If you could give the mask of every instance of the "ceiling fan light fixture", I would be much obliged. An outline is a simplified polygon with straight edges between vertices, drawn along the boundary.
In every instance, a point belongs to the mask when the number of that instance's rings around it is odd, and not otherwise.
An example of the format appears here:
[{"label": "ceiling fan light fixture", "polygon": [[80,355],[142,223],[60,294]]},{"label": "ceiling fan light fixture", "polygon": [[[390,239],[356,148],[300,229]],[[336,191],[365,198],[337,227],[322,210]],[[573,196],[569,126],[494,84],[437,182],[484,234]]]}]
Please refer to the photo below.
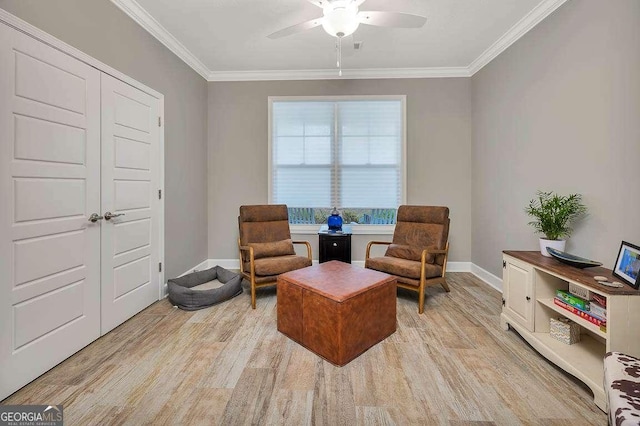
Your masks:
[{"label": "ceiling fan light fixture", "polygon": [[335,1],[324,9],[324,16],[322,21],[322,25],[325,31],[330,35],[336,37],[344,37],[350,35],[356,31],[360,23],[358,17],[358,7],[350,2],[341,2]]}]

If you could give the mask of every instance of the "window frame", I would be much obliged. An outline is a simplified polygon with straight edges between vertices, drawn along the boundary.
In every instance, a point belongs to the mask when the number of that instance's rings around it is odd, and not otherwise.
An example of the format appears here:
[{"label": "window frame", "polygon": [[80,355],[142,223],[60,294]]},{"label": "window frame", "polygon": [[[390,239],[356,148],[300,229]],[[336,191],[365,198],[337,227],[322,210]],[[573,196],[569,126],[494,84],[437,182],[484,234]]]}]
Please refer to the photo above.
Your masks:
[{"label": "window frame", "polygon": [[[343,95],[339,96],[268,96],[268,162],[267,166],[268,172],[268,203],[273,204],[273,115],[272,111],[274,102],[302,102],[325,101],[380,101],[389,100],[400,101],[401,105],[401,162],[400,166],[401,188],[400,204],[406,204],[407,186],[407,132],[406,95]],[[396,225],[353,224],[352,227],[353,234],[361,234],[380,235],[393,234]],[[321,224],[298,225],[290,224],[291,232],[295,234],[316,234]]]}]

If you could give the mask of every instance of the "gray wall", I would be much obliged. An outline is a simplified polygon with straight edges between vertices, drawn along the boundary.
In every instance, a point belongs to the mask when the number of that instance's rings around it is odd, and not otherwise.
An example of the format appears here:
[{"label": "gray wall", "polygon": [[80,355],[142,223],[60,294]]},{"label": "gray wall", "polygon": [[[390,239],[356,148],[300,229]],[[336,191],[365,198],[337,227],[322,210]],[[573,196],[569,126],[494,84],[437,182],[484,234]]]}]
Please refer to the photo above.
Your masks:
[{"label": "gray wall", "polygon": [[472,78],[473,125],[472,262],[501,277],[501,249],[537,249],[537,237],[533,233],[523,209],[538,189],[570,193],[582,193],[590,211],[589,217],[580,224],[567,244],[567,251],[603,262],[611,269],[622,239],[640,244],[640,175],[638,171],[640,156],[640,0],[618,0],[611,2],[596,0],[569,1]]},{"label": "gray wall", "polygon": [[[237,259],[237,224],[238,206],[245,204],[262,204],[268,201],[267,96],[338,95],[367,95],[384,94],[407,95],[407,145],[408,173],[407,202],[411,204],[445,205],[450,207],[452,224],[450,236],[452,261],[470,261],[471,211],[471,79],[451,79],[342,80],[209,83],[209,257],[215,259]],[[373,239],[390,239],[391,235],[353,235],[352,240],[352,260],[363,260],[366,243]],[[317,235],[303,235],[295,237],[311,240],[315,259],[318,255]]]},{"label": "gray wall", "polygon": [[0,7],[41,29],[163,94],[165,98],[165,239],[166,278],[172,277],[184,272],[207,258],[207,208],[206,199],[207,171],[206,156],[207,82],[108,0],[0,0]]}]

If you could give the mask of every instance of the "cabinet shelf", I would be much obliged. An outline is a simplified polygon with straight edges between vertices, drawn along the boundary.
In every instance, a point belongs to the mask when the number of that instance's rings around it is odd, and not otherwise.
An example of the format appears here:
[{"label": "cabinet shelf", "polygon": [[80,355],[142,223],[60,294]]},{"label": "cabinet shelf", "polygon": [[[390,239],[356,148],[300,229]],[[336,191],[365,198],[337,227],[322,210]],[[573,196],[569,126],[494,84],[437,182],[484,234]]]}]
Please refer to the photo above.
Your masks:
[{"label": "cabinet shelf", "polygon": [[559,306],[554,303],[553,299],[538,299],[538,303],[539,303],[549,308],[574,322],[578,324],[582,327],[590,331],[603,338],[606,338],[606,332],[602,331],[600,327],[568,311]]},{"label": "cabinet shelf", "polygon": [[[570,374],[583,381],[593,392],[595,405],[606,411],[606,401],[603,384],[604,355],[608,351],[617,351],[640,357],[640,341],[637,337],[637,331],[640,327],[640,291],[627,288],[607,288],[594,281],[594,275],[611,276],[611,271],[601,268],[590,268],[586,271],[562,264],[555,259],[544,257],[538,252],[506,251],[503,258],[503,306],[500,325],[506,330],[513,328],[543,356]],[[571,285],[599,294],[607,299],[607,326],[605,331],[589,321],[555,304],[554,300],[557,290],[567,291]],[[570,346],[550,336],[550,319],[559,316],[569,318],[581,327],[581,341]]]},{"label": "cabinet shelf", "polygon": [[556,356],[558,360],[564,360],[567,364],[564,369],[584,382],[590,385],[602,386],[604,374],[603,369],[603,359],[606,351],[605,345],[593,338],[587,335],[583,335],[580,342],[570,345],[568,345],[553,338],[549,333],[541,332],[536,332],[532,335],[538,339],[541,344],[545,346]]}]

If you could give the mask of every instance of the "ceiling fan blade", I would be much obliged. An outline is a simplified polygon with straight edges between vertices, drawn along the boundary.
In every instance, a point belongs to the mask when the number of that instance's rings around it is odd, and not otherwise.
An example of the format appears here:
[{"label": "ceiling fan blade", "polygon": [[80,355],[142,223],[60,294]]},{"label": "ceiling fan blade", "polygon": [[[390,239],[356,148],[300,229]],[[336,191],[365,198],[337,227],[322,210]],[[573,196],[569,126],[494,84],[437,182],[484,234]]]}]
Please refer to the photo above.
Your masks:
[{"label": "ceiling fan blade", "polygon": [[321,25],[324,18],[320,17],[315,19],[305,22],[294,25],[275,32],[267,36],[268,38],[272,39],[276,39],[291,35],[300,32],[314,28]]},{"label": "ceiling fan blade", "polygon": [[411,14],[395,12],[379,11],[361,11],[358,15],[359,23],[370,25],[388,27],[411,28],[420,28],[426,23],[427,18],[422,16]]}]

